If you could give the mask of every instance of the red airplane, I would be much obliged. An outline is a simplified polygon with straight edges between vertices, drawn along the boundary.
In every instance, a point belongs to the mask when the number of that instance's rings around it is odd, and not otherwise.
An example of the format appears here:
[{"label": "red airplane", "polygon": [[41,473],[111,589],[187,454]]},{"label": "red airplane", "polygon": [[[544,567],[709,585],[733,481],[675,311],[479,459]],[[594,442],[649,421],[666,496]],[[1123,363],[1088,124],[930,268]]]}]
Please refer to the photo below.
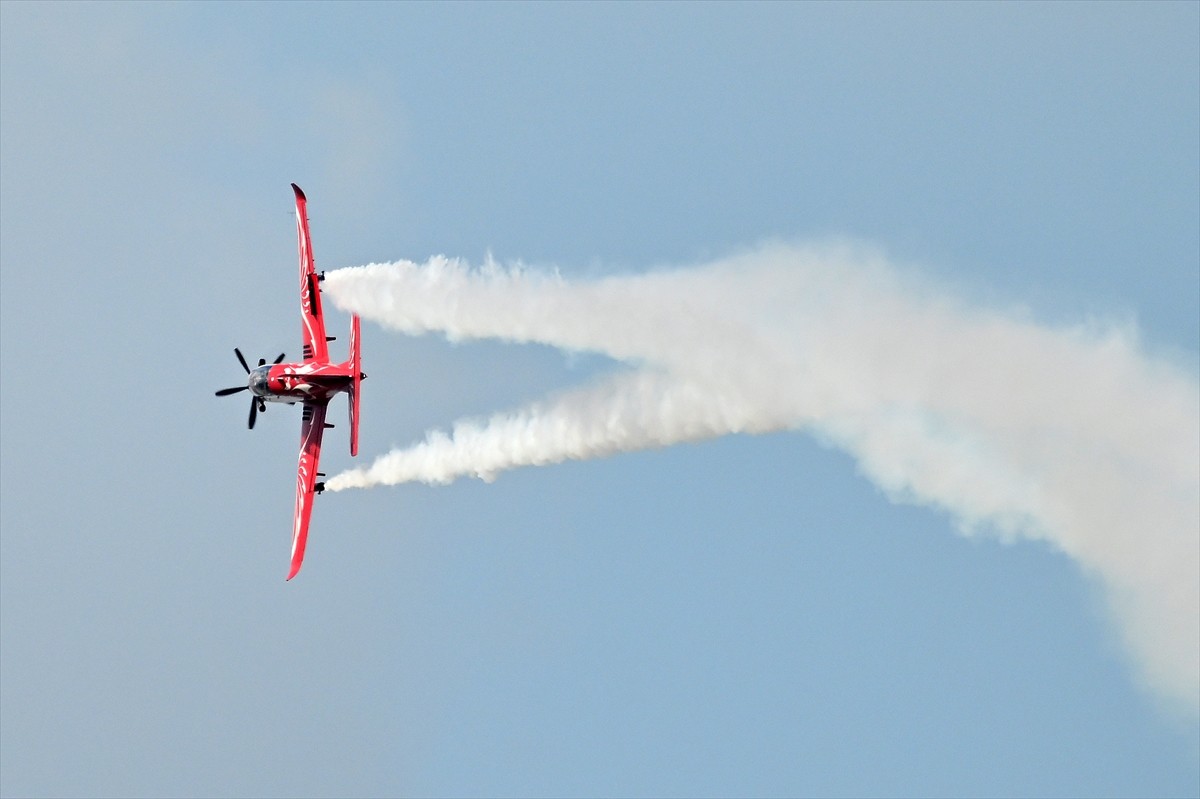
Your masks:
[{"label": "red airplane", "polygon": [[327,342],[335,339],[326,336],[319,284],[325,277],[316,272],[311,245],[305,195],[299,187],[292,183],[295,197],[299,255],[300,295],[303,342],[303,361],[299,363],[280,363],[285,356],[281,353],[271,365],[261,358],[256,368],[251,369],[240,351],[235,347],[235,354],[248,375],[248,385],[218,390],[216,396],[224,396],[249,390],[252,395],[248,427],[253,429],[258,412],[266,410],[266,402],[303,403],[301,437],[293,527],[291,563],[287,579],[292,579],[300,570],[303,560],[314,495],[324,491],[324,483],[316,480],[324,474],[317,471],[322,437],[325,428],[335,426],[324,422],[328,404],[337,393],[347,392],[349,401],[350,451],[352,456],[357,455],[360,384],[367,377],[361,370],[359,316],[352,316],[348,360],[339,364],[330,361]]}]

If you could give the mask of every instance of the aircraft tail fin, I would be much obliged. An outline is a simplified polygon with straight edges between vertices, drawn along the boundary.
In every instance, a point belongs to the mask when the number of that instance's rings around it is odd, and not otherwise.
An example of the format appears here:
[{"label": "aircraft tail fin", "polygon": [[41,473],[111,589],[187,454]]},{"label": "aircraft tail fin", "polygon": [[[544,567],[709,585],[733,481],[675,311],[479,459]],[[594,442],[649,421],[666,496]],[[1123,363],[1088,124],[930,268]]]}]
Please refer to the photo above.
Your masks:
[{"label": "aircraft tail fin", "polygon": [[352,381],[348,397],[349,402],[350,452],[352,456],[357,456],[360,410],[360,391],[362,378],[366,376],[361,371],[361,354],[360,319],[359,315],[353,315],[351,322],[350,341],[349,346]]}]

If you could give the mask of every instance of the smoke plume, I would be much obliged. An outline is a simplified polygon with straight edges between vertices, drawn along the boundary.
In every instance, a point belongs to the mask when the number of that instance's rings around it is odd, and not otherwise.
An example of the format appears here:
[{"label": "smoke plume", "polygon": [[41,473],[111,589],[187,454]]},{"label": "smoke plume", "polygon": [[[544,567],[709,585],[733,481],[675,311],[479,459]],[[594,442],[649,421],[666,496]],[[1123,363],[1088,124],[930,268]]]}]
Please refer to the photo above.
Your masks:
[{"label": "smoke plume", "polygon": [[1131,325],[1047,326],[1019,311],[976,307],[891,266],[881,255],[850,245],[803,247],[776,244],[694,268],[572,282],[550,272],[487,263],[480,269],[440,256],[422,265],[406,261],[331,271],[323,286],[339,307],[410,335],[438,331],[455,340],[494,338],[604,354],[628,364],[628,370],[521,409],[455,425],[326,481],[329,491],[414,481],[444,483],[465,475],[490,479],[505,469],[601,456],[740,432],[807,430],[856,457],[863,473],[896,500],[937,506],[955,517],[964,532],[1042,539],[1071,556],[1102,584],[1143,678],[1159,692],[1200,710],[1200,391],[1195,374],[1144,352]]}]

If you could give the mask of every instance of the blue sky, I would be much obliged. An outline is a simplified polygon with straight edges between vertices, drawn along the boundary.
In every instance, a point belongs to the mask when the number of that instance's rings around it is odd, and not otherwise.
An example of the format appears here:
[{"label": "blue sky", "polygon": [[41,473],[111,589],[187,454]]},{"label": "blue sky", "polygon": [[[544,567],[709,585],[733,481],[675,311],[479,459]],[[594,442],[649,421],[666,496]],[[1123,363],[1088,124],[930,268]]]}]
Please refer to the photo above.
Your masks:
[{"label": "blue sky", "polygon": [[[1195,378],[1200,350],[1200,15],[1197,4],[286,5],[0,4],[0,363],[3,369],[0,464],[0,792],[6,796],[667,795],[1196,796],[1200,791],[1200,734],[1194,712],[1169,705],[1138,680],[1094,579],[1049,545],[962,536],[944,512],[890,502],[849,456],[801,432],[738,436],[431,487],[412,485],[322,496],[303,573],[285,584],[298,414],[275,406],[247,433],[244,404],[211,396],[239,378],[234,345],[251,357],[298,353],[290,181],[306,189],[320,268],[444,254],[522,260],[581,277],[696,263],[765,241],[853,237],[976,302],[1026,306],[1031,317],[1058,325],[1103,317],[1137,324],[1145,350]],[[532,346],[406,337],[366,324],[362,461],[465,417],[516,407],[611,367],[601,359]],[[351,466],[337,408],[324,456],[328,472]]]}]

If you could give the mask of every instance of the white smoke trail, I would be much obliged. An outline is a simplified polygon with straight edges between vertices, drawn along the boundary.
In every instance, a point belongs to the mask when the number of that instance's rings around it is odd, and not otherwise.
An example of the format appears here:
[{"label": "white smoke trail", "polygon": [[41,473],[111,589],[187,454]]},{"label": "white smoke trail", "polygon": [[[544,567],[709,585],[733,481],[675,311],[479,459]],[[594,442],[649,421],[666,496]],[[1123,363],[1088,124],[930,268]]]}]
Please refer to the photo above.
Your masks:
[{"label": "white smoke trail", "polygon": [[338,306],[409,334],[439,331],[453,339],[500,338],[605,354],[631,364],[630,371],[522,410],[455,424],[451,434],[432,432],[424,441],[327,480],[329,490],[413,481],[446,482],[468,474],[488,479],[508,468],[592,457],[739,432],[808,429],[856,456],[863,472],[896,499],[935,505],[953,514],[967,534],[982,529],[1047,540],[1101,579],[1145,679],[1159,691],[1200,711],[1200,388],[1194,374],[1144,354],[1129,326],[1057,328],[1036,324],[1021,313],[974,308],[901,274],[878,255],[848,246],[808,248],[773,245],[694,269],[571,282],[552,274],[491,264],[477,270],[446,258],[331,271],[324,285]]}]

